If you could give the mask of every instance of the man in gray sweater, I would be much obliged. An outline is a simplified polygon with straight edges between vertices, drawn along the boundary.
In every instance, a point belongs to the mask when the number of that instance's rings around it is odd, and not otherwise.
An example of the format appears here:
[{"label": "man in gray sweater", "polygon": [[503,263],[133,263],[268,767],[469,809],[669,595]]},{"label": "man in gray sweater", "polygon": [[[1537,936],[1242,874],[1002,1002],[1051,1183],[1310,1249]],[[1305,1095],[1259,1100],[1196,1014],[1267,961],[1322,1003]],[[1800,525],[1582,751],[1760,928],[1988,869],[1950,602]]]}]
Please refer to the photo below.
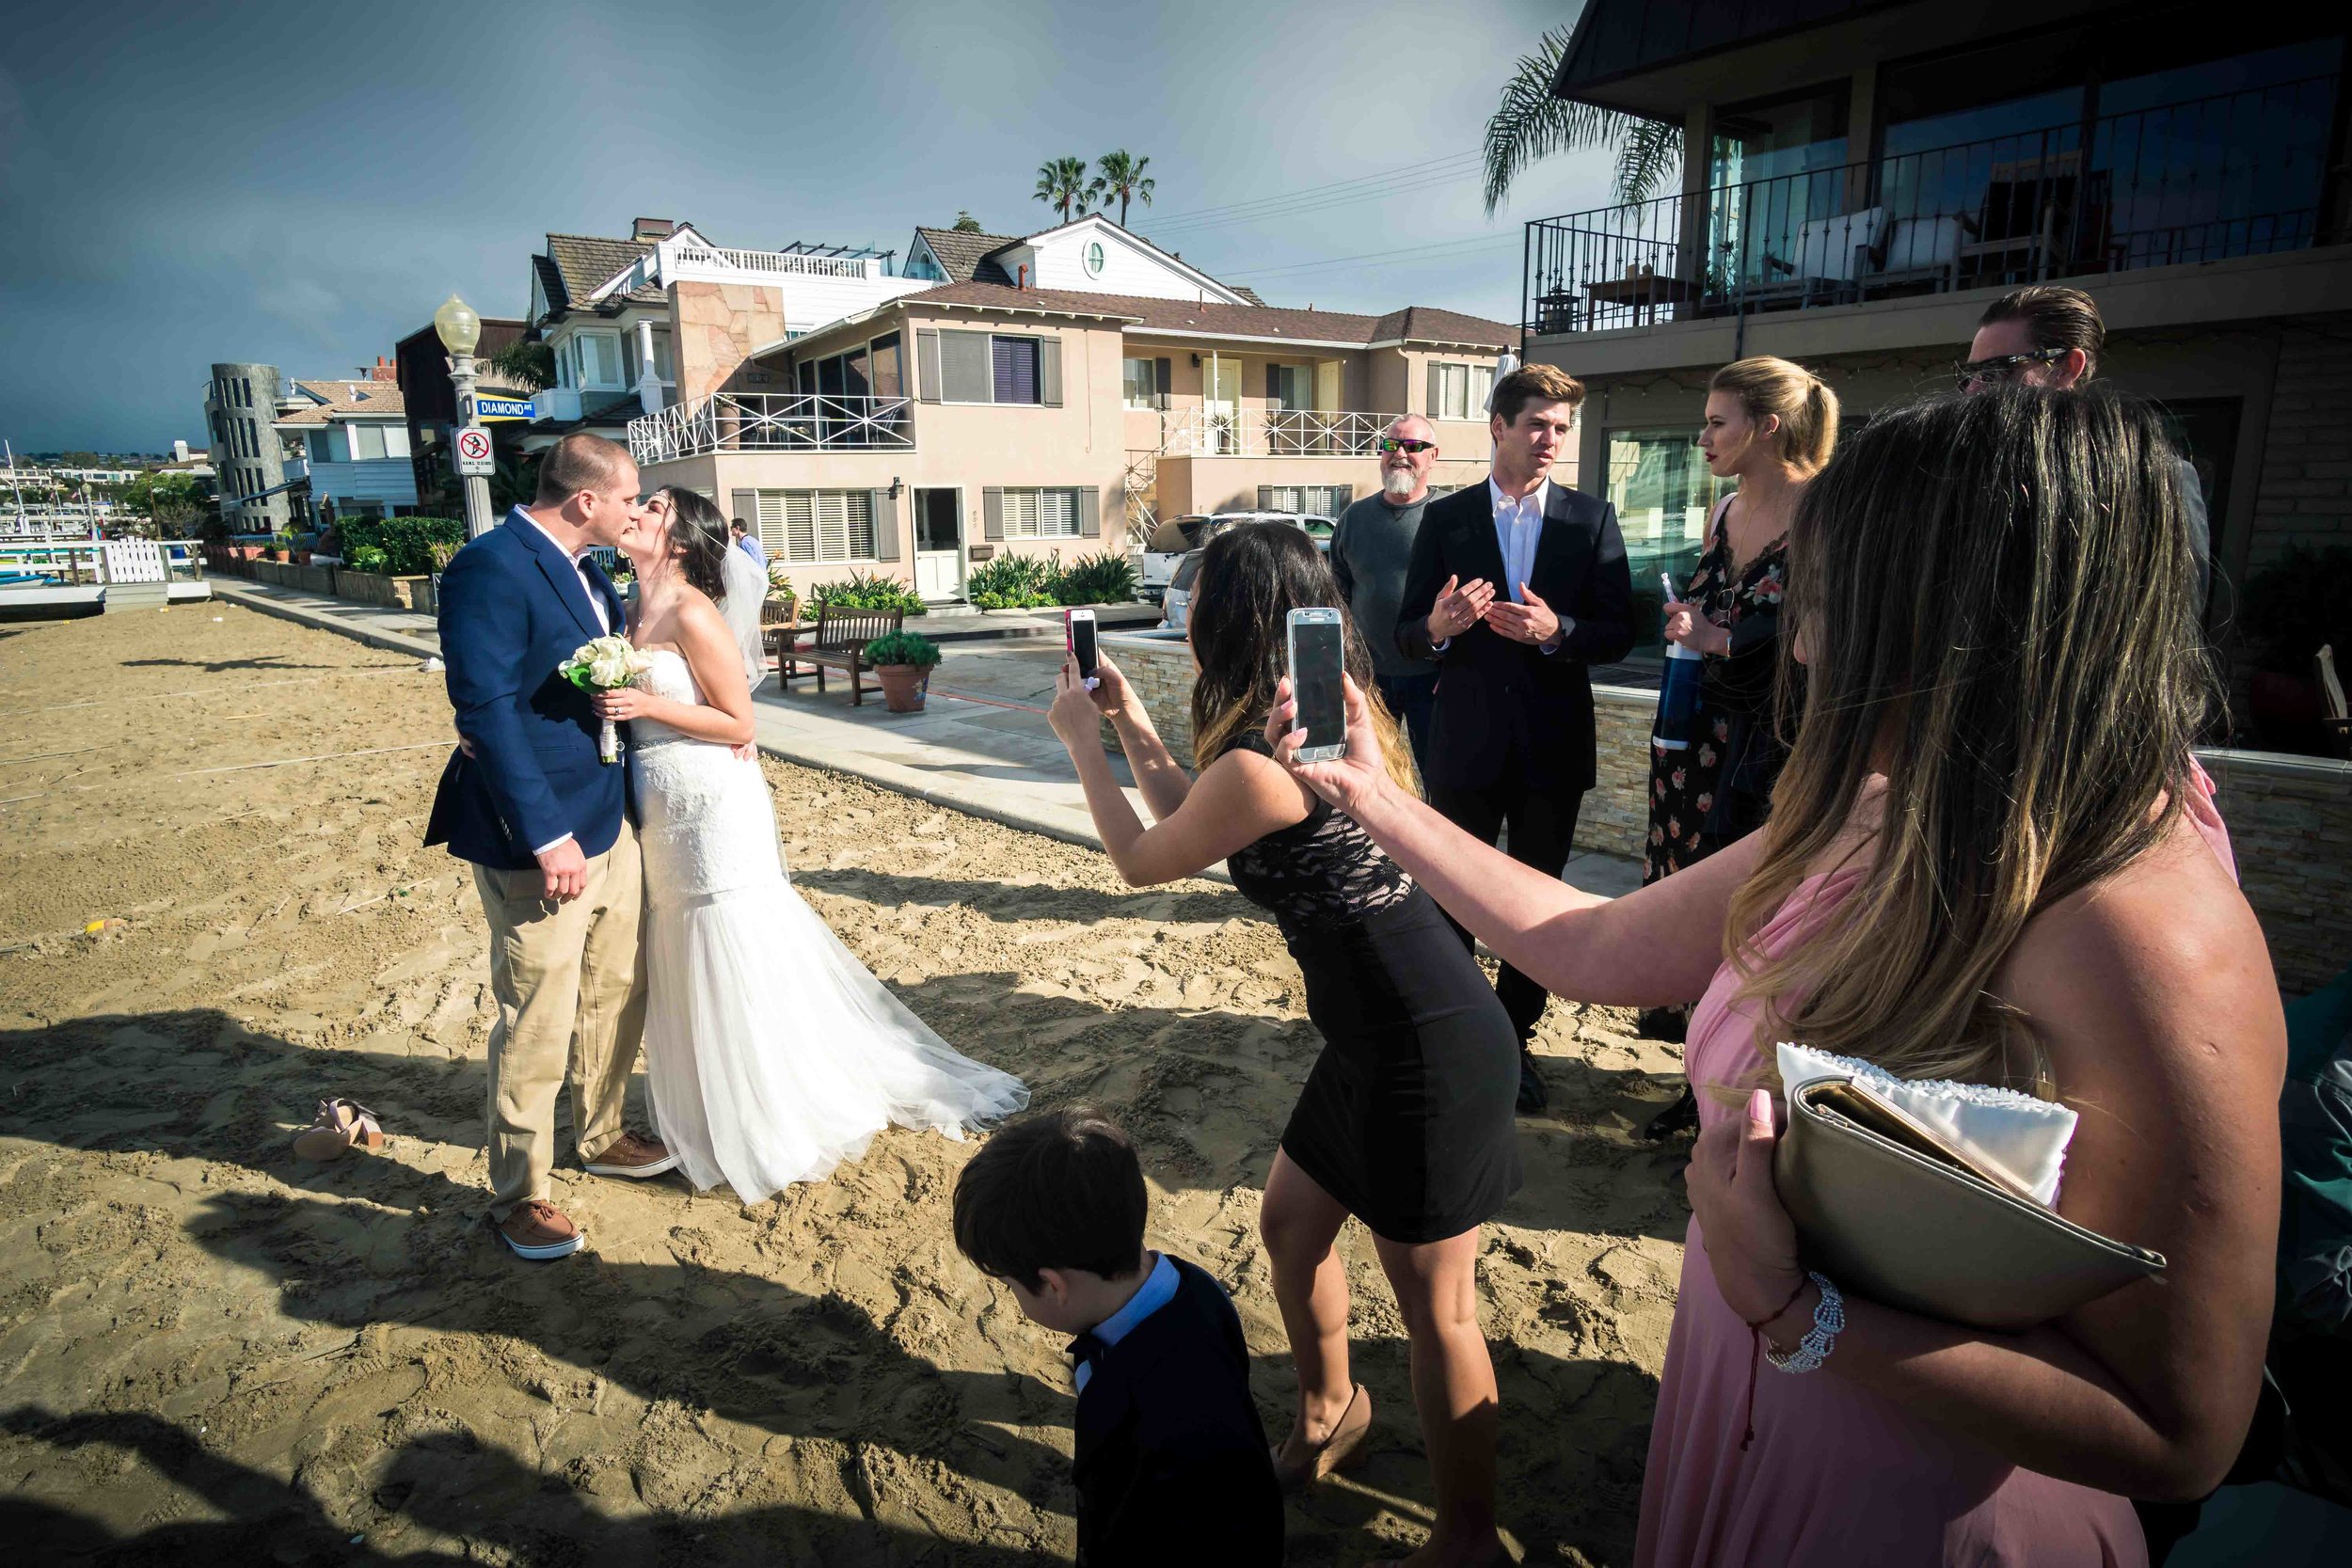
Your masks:
[{"label": "man in gray sweater", "polygon": [[1397,645],[1395,632],[1407,569],[1423,512],[1429,500],[1428,476],[1439,456],[1432,427],[1422,416],[1407,414],[1391,422],[1379,444],[1382,493],[1353,502],[1338,522],[1329,558],[1351,613],[1370,648],[1378,689],[1387,707],[1405,723],[1418,770],[1426,776],[1427,732],[1438,677],[1434,665],[1407,657]]}]

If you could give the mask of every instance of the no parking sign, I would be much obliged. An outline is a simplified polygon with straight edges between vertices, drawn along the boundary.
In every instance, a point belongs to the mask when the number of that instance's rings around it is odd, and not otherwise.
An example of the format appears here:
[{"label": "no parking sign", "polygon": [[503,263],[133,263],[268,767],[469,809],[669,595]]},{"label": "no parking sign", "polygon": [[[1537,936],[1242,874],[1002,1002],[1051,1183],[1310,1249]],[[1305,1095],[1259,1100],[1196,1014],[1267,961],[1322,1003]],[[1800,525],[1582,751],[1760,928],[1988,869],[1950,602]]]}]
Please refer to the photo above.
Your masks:
[{"label": "no parking sign", "polygon": [[457,432],[455,442],[458,458],[458,472],[463,477],[489,477],[494,471],[491,438],[487,431],[478,425],[469,425]]}]

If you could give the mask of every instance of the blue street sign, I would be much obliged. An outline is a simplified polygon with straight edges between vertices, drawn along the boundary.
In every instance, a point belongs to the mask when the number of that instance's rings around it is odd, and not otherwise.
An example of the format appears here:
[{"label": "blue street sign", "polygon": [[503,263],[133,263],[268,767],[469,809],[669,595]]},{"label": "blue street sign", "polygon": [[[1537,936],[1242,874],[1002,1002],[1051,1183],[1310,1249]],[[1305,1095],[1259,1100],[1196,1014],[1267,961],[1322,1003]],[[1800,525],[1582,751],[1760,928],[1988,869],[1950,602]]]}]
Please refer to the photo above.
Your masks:
[{"label": "blue street sign", "polygon": [[475,408],[477,419],[484,420],[532,420],[534,416],[534,400],[476,395]]}]

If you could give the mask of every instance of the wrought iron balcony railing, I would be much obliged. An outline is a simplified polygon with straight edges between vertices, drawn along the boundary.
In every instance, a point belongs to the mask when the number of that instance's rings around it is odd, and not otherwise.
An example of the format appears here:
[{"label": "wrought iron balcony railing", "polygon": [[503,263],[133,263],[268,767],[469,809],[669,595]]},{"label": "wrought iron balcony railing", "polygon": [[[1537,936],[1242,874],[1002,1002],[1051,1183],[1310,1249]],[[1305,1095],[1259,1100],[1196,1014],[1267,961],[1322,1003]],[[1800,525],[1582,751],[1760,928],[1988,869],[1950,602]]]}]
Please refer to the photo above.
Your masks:
[{"label": "wrought iron balcony railing", "polygon": [[1525,238],[1525,330],[1546,336],[2055,278],[2297,249],[2344,237],[2320,234],[2321,193],[2338,79],[2328,75],[2104,117],[2090,121],[1740,183],[1529,223]]},{"label": "wrought iron balcony railing", "polygon": [[904,398],[846,397],[822,394],[720,394],[691,404],[679,404],[629,421],[628,436],[632,457],[642,465],[720,451],[844,451],[913,449],[914,442],[909,413],[912,400]]}]

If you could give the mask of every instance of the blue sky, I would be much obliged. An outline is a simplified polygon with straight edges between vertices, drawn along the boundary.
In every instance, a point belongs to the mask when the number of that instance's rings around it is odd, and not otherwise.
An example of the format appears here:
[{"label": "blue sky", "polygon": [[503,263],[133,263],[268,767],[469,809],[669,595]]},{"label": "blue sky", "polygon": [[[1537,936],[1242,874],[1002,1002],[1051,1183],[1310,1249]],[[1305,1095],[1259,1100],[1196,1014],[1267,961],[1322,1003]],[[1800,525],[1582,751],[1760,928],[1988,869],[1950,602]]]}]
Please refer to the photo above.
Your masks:
[{"label": "blue sky", "polygon": [[[1521,220],[1606,201],[1606,155],[1559,158],[1532,170],[1504,212],[1485,216],[1472,157],[1500,86],[1544,29],[1572,19],[1581,0],[1486,0],[1473,6],[1040,0],[783,7],[730,3],[316,6],[232,4],[13,7],[0,84],[0,434],[21,450],[160,450],[175,436],[201,443],[201,387],[215,359],[273,362],[291,374],[342,374],[389,351],[453,289],[487,316],[523,314],[530,256],[548,230],[622,234],[636,214],[689,219],[718,243],[758,248],[804,238],[903,248],[914,223],[949,223],[961,206],[996,232],[1044,228],[1050,213],[1030,196],[1041,160],[1121,148],[1151,156],[1156,204],[1132,212],[1135,229],[1279,304],[1378,311],[1418,302],[1512,319]],[[1442,244],[1435,253],[1374,263],[1333,260]],[[1318,196],[1297,194],[1404,167],[1415,173]]]}]

